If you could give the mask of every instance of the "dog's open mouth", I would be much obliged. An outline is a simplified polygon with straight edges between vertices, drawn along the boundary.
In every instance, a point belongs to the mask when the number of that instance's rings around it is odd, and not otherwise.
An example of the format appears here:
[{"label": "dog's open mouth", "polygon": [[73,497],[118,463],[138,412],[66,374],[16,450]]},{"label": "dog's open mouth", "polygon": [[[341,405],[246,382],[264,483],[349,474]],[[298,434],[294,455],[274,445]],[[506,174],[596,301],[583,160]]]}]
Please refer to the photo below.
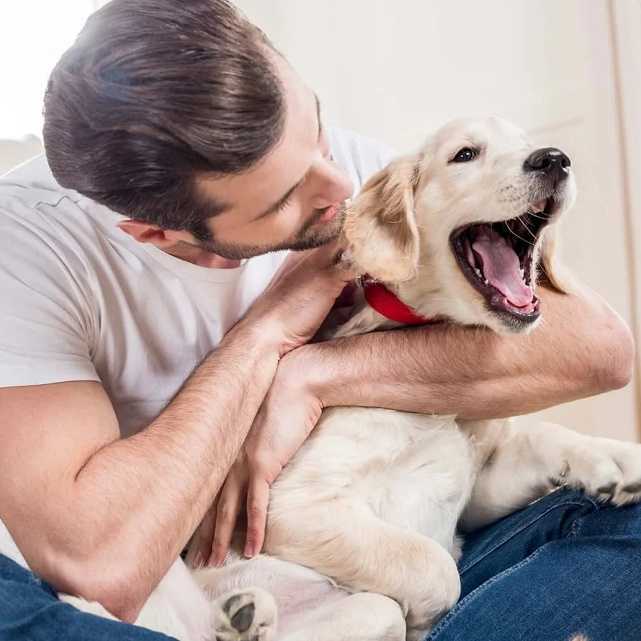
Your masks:
[{"label": "dog's open mouth", "polygon": [[468,225],[453,231],[450,240],[454,253],[463,272],[472,285],[483,295],[489,308],[495,311],[509,314],[523,321],[534,321],[539,315],[539,301],[534,292],[534,287],[531,281],[533,252],[541,233],[554,212],[555,204],[551,197],[533,203],[523,215],[506,221]]}]

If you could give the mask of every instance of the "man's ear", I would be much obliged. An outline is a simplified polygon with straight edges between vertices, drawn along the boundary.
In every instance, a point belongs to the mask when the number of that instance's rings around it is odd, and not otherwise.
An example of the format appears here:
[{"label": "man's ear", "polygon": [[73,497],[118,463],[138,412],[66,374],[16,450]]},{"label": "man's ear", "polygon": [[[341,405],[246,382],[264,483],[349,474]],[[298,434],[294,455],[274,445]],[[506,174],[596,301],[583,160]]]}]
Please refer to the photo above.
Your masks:
[{"label": "man's ear", "polygon": [[419,249],[419,239],[414,210],[414,191],[418,182],[420,155],[411,155],[394,161],[370,179],[349,206],[343,232],[347,240],[349,259],[362,273],[366,273],[375,279],[387,282],[402,282],[415,276],[418,267]]},{"label": "man's ear", "polygon": [[179,242],[193,242],[193,238],[189,232],[163,229],[153,224],[127,219],[118,223],[118,227],[124,232],[130,235],[137,241],[143,243],[150,243],[162,249],[165,249],[174,246]]},{"label": "man's ear", "polygon": [[559,223],[556,223],[549,226],[543,231],[542,244],[539,260],[539,262],[544,280],[554,289],[560,293],[569,294],[577,290],[575,280],[567,267],[561,262],[559,246],[560,242]]}]

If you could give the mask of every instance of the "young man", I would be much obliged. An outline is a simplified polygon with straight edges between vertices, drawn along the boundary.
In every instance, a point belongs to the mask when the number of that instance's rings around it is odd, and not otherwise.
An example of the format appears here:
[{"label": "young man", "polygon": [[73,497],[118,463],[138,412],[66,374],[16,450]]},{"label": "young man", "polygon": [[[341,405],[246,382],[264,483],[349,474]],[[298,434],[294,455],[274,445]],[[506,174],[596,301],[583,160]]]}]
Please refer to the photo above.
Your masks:
[{"label": "young man", "polygon": [[[387,150],[352,135],[324,130],[317,98],[259,32],[223,0],[115,0],[93,16],[52,74],[45,102],[45,137],[48,165],[42,157],[9,174],[0,184],[0,518],[0,638],[155,639],[160,635],[82,614],[56,600],[56,589],[99,601],[123,620],[130,621],[202,521],[225,482],[225,497],[207,523],[217,522],[214,542],[206,524],[201,529],[201,560],[220,563],[249,477],[247,555],[260,550],[269,485],[313,428],[324,405],[370,405],[475,418],[515,415],[619,387],[629,381],[633,350],[628,329],[597,295],[568,296],[542,291],[547,322],[530,337],[505,338],[453,326],[385,332],[324,344],[307,344],[351,275],[335,266],[345,199],[390,158]],[[640,624],[641,510],[603,507],[578,493],[561,492],[470,537],[462,560],[463,600],[431,636],[440,641],[458,639],[513,640],[525,626],[530,640],[561,641],[566,630],[591,632],[594,640],[637,639]],[[551,626],[550,603],[560,613]],[[245,455],[238,456],[251,428]]]}]

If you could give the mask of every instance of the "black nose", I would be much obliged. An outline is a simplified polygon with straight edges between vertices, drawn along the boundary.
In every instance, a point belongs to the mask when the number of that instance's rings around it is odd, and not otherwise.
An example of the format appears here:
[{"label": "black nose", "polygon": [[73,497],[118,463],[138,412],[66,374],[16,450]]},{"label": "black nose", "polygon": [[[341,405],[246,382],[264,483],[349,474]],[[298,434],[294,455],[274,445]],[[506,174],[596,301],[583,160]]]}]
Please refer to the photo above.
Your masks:
[{"label": "black nose", "polygon": [[560,150],[556,148],[544,148],[534,151],[525,161],[523,166],[524,172],[540,172],[551,177],[559,181],[567,177],[568,173],[568,168],[572,165],[569,157]]}]

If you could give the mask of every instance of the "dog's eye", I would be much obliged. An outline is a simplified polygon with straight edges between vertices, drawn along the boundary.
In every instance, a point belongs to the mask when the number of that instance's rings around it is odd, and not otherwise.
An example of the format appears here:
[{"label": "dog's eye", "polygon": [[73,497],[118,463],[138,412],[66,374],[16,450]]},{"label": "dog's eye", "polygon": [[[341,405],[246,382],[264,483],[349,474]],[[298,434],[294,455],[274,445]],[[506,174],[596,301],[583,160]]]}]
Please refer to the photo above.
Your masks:
[{"label": "dog's eye", "polygon": [[478,157],[478,150],[466,147],[459,150],[455,156],[449,161],[451,162],[460,163],[472,161]]}]

